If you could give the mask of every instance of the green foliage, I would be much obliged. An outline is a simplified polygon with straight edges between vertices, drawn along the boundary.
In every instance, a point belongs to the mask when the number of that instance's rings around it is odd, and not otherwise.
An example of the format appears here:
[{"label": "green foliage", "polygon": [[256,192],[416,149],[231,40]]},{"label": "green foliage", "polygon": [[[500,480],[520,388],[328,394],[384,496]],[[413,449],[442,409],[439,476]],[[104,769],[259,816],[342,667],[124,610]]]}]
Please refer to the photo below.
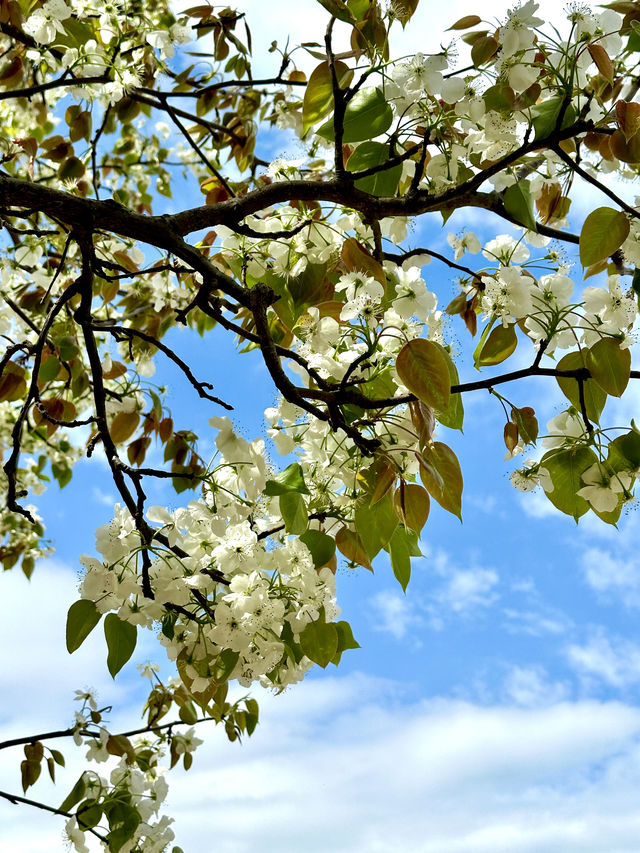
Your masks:
[{"label": "green foliage", "polygon": [[66,634],[66,644],[68,652],[71,653],[79,648],[89,634],[98,623],[100,621],[101,615],[92,601],[85,599],[80,599],[71,605],[67,615]]},{"label": "green foliage", "polygon": [[562,512],[572,516],[576,521],[589,510],[589,503],[581,496],[576,493],[583,485],[581,477],[586,470],[598,460],[595,454],[589,447],[579,445],[563,449],[550,451],[542,457],[541,464],[550,476],[553,488],[547,495],[550,501]]},{"label": "green foliage", "polygon": [[276,496],[290,493],[309,494],[309,490],[305,483],[303,471],[299,463],[292,463],[273,480],[267,480],[264,490],[264,493],[269,496]]},{"label": "green foliage", "polygon": [[629,220],[624,212],[607,207],[600,207],[590,213],[585,220],[580,235],[580,260],[584,268],[588,267],[613,255],[620,247],[629,234],[630,228]]},{"label": "green foliage", "polygon": [[396,369],[399,376],[410,392],[427,404],[438,410],[448,410],[451,386],[449,364],[443,353],[443,349],[435,343],[422,338],[418,338],[408,342],[400,351],[396,359]]},{"label": "green foliage", "polygon": [[[607,394],[602,387],[591,379],[586,379],[581,382],[574,378],[560,375],[556,377],[559,386],[567,398],[576,409],[582,410],[580,387],[581,386],[587,417],[598,424],[606,401]],[[584,369],[586,359],[581,352],[571,352],[564,356],[557,364],[557,371],[571,371]]]},{"label": "green foliage", "polygon": [[[343,126],[343,142],[348,143],[371,139],[382,134],[389,129],[393,121],[393,111],[384,94],[383,90],[378,87],[367,87],[360,89],[347,104],[345,111]],[[335,138],[333,118],[323,124],[317,131],[318,135],[330,141]]]},{"label": "green foliage", "polygon": [[[368,141],[360,144],[351,155],[347,162],[347,170],[357,172],[382,166],[388,163],[391,156],[390,146],[374,141]],[[355,183],[356,188],[376,196],[392,196],[396,193],[402,172],[401,163],[364,178],[359,179]]]},{"label": "green foliage", "polygon": [[116,675],[133,654],[137,640],[137,631],[135,625],[121,619],[114,613],[110,613],[105,617],[104,626],[104,631],[108,649],[107,668],[114,679]]},{"label": "green foliage", "polygon": [[525,181],[518,181],[505,191],[503,198],[503,202],[505,210],[516,222],[524,226],[532,232],[537,230],[535,217],[533,211],[533,202],[529,182]]}]

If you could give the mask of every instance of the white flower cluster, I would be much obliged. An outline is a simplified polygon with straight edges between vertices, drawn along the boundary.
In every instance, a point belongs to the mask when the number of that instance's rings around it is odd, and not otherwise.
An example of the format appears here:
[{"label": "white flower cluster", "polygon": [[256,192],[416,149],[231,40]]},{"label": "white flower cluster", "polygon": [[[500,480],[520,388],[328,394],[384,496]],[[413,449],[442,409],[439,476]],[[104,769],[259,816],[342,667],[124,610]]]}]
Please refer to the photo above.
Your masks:
[{"label": "white flower cluster", "polygon": [[251,445],[235,435],[226,418],[214,419],[222,428],[217,439],[226,454],[203,498],[172,512],[163,507],[151,507],[147,518],[158,525],[166,544],[154,544],[155,557],[148,572],[155,599],[145,598],[142,589],[139,533],[129,512],[117,506],[113,521],[97,530],[96,545],[104,562],[85,555],[81,560],[87,570],[81,588],[82,596],[95,601],[100,613],[116,610],[122,620],[149,627],[169,613],[177,616],[172,631],[159,635],[170,659],[187,660],[184,673],[193,692],[201,692],[210,684],[218,657],[227,649],[238,655],[229,677],[245,685],[259,679],[264,685],[282,687],[299,680],[312,664],[306,657],[293,655],[290,647],[308,623],[318,619],[322,609],[328,622],[338,616],[333,575],[327,567],[317,572],[307,547],[298,538],[282,537],[280,542],[258,537],[257,529],[281,521],[277,514],[257,520],[260,504],[256,503],[266,473],[262,441]]},{"label": "white flower cluster", "polygon": [[[603,337],[612,336],[618,339],[622,348],[627,348],[635,341],[632,331],[637,315],[637,305],[633,292],[622,292],[619,275],[608,275],[606,287],[587,286],[584,290],[579,301],[572,301],[574,283],[560,264],[557,271],[535,278],[526,267],[531,254],[525,239],[533,245],[542,244],[538,236],[527,233],[520,241],[508,235],[499,235],[484,245],[483,254],[490,262],[497,263],[497,269],[479,276],[483,286],[478,292],[478,304],[486,320],[493,321],[498,319],[505,325],[522,320],[523,328],[537,347],[544,340],[546,353],[550,355],[557,350],[570,349],[578,343],[588,347]],[[477,252],[480,244],[474,234],[466,233],[462,239],[450,233],[449,241],[458,260],[465,251]],[[476,285],[467,287],[468,293],[475,292]]]},{"label": "white flower cluster", "polygon": [[[84,773],[85,795],[88,800],[94,799],[102,803],[111,802],[116,806],[118,800],[125,803],[129,820],[139,821],[130,839],[118,849],[126,853],[136,850],[143,850],[152,853],[162,853],[175,836],[170,827],[174,820],[164,815],[158,818],[157,813],[168,792],[168,786],[163,774],[157,771],[146,773],[128,763],[124,755],[109,775],[108,779],[92,771]],[[78,853],[89,853],[89,848],[85,842],[85,831],[75,816],[66,822],[65,829],[67,838]]]},{"label": "white flower cluster", "polygon": [[[577,495],[585,499],[596,513],[611,513],[619,507],[621,501],[625,503],[633,499],[632,488],[636,479],[640,476],[640,467],[634,466],[629,462],[627,468],[612,467],[610,463],[603,459],[599,460],[594,456],[595,461],[581,473],[581,479],[584,485],[576,491]],[[580,415],[575,409],[571,408],[558,414],[547,423],[547,435],[542,441],[542,446],[549,451],[590,445],[590,436]],[[523,468],[514,471],[510,476],[511,484],[520,491],[528,492],[540,485],[548,495],[554,492],[554,485],[548,471],[540,462],[529,458]]]}]

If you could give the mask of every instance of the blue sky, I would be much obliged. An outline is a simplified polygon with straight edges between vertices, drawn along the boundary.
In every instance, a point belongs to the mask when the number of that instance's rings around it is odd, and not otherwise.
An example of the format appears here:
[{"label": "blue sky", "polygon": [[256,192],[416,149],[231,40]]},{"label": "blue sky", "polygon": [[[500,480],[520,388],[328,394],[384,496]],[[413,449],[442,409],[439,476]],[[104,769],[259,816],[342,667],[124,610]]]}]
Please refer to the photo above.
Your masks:
[{"label": "blue sky", "polygon": [[[633,508],[614,530],[590,515],[579,523],[558,514],[542,495],[520,495],[507,480],[514,463],[504,463],[502,409],[485,391],[465,396],[465,436],[441,428],[441,437],[457,451],[464,471],[463,524],[434,504],[405,597],[383,556],[375,561],[375,574],[342,570],[338,574],[339,601],[362,649],[344,654],[340,669],[315,670],[303,683],[277,697],[257,691],[263,719],[252,739],[233,745],[212,728],[189,773],[171,772],[167,811],[175,817],[176,841],[189,853],[247,853],[251,851],[365,853],[412,850],[425,853],[638,853],[640,828],[637,794],[640,784],[640,676],[638,514]],[[102,704],[113,704],[112,726],[135,726],[145,687],[135,665],[156,656],[154,636],[142,637],[133,659],[113,683],[105,668],[105,643],[98,630],[70,659],[64,650],[64,612],[77,595],[78,554],[93,553],[94,528],[109,519],[115,492],[99,459],[79,462],[74,479],[61,495],[54,487],[38,502],[58,552],[37,568],[30,585],[17,571],[3,575],[0,641],[5,651],[0,739],[69,724],[73,690],[89,684],[98,690]],[[262,412],[274,398],[256,354],[236,356],[229,342],[217,337],[204,341],[176,332],[175,346],[215,383],[215,393],[233,403],[247,438],[262,432]],[[58,819],[0,803],[0,853],[33,853],[64,849]],[[196,398],[164,365],[157,375],[170,385],[169,405],[201,433],[203,450],[214,445],[207,418],[220,413]],[[470,226],[484,239],[510,230],[477,215],[451,218],[445,231],[433,217],[409,241],[446,252],[446,233]],[[535,407],[542,425],[565,406],[553,381],[538,380],[507,388],[513,401]],[[423,1],[407,51],[437,46],[417,42],[474,9],[457,2],[446,5],[446,14]],[[71,767],[56,788],[44,781],[31,791],[49,803],[60,803],[82,765],[70,760]],[[445,305],[454,293],[449,273],[433,263],[423,273]],[[612,422],[626,423],[640,410],[635,386],[623,401],[608,403]],[[282,2],[253,8],[261,18],[253,33],[268,42]],[[0,763],[0,788],[19,791],[18,756]],[[462,372],[471,379],[468,333],[452,321],[449,336],[466,355]],[[306,24],[317,38],[315,5],[305,0]],[[273,155],[282,154],[287,140],[272,136]],[[165,499],[177,506],[181,498],[165,491]],[[291,22],[304,39],[304,21]],[[162,485],[153,500],[163,501]]]}]

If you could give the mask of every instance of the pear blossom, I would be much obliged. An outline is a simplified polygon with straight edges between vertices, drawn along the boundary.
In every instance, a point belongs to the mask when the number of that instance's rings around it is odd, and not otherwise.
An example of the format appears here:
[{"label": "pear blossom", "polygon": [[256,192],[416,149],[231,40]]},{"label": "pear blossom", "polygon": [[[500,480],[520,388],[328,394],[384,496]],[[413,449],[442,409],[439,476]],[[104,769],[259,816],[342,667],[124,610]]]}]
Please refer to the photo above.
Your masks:
[{"label": "pear blossom", "polygon": [[534,29],[544,24],[544,20],[535,16],[539,4],[533,0],[529,0],[523,5],[519,4],[509,11],[506,23],[500,27],[499,38],[504,56],[510,56],[533,45],[535,37]]},{"label": "pear blossom", "polygon": [[528,247],[521,241],[517,241],[509,235],[499,235],[486,243],[482,252],[483,256],[490,260],[497,260],[501,266],[515,265],[519,265],[525,262],[529,259],[530,253]]},{"label": "pear blossom", "polygon": [[448,234],[447,241],[454,250],[454,260],[459,261],[466,251],[476,255],[481,249],[480,241],[474,233],[467,231],[460,237],[451,233]]},{"label": "pear blossom", "polygon": [[24,31],[40,44],[49,44],[55,41],[57,35],[65,33],[65,29],[61,22],[69,18],[73,12],[64,0],[47,0],[40,8],[34,10],[24,23]]},{"label": "pear blossom", "polygon": [[631,473],[624,471],[615,474],[607,470],[603,463],[597,462],[582,473],[581,478],[586,485],[575,493],[588,501],[597,512],[611,512],[617,507],[620,494],[628,493],[634,478]]}]

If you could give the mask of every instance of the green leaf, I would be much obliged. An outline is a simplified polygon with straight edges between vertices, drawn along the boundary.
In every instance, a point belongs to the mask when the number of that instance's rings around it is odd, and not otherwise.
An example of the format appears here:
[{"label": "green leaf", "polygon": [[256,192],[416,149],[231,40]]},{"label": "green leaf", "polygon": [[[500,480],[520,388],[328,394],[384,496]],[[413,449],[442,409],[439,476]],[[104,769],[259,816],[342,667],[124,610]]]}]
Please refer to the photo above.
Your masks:
[{"label": "green leaf", "polygon": [[168,612],[165,612],[161,620],[161,633],[169,639],[172,640],[175,634],[175,626],[178,616],[177,611],[172,611]]},{"label": "green leaf", "polygon": [[[607,398],[606,392],[592,379],[588,379],[583,382],[583,390],[586,413],[589,419],[598,423]],[[575,378],[558,376],[556,379],[563,393],[576,409],[581,410],[579,387],[579,382]],[[567,353],[557,364],[557,370],[577,370],[585,367],[581,351]]]},{"label": "green leaf", "polygon": [[410,392],[435,410],[446,411],[449,405],[451,384],[449,365],[440,347],[435,343],[422,338],[418,338],[410,341],[402,347],[396,359],[396,369],[401,380]]},{"label": "green leaf", "polygon": [[190,725],[194,725],[198,719],[198,715],[194,705],[191,701],[186,701],[180,708],[178,713],[180,720]]},{"label": "green leaf", "polygon": [[77,355],[79,351],[75,340],[72,336],[64,335],[53,340],[58,348],[60,360],[64,362],[70,361],[73,357]]},{"label": "green leaf", "polygon": [[276,496],[293,492],[303,494],[309,494],[309,490],[306,485],[302,469],[299,463],[295,462],[290,465],[273,480],[268,480],[265,485],[264,494],[268,496]]},{"label": "green leaf", "polygon": [[388,548],[390,556],[391,564],[394,575],[405,593],[410,579],[411,571],[411,564],[409,548],[405,529],[402,525],[398,525],[389,543]]},{"label": "green leaf", "polygon": [[[310,75],[305,91],[302,115],[303,123],[302,136],[304,137],[310,128],[321,118],[332,110],[334,101],[331,73],[329,63],[325,61],[319,64]],[[337,61],[334,66],[339,83],[342,88],[346,87],[353,76],[353,72],[343,62]]]},{"label": "green leaf", "polygon": [[[368,87],[359,90],[346,107],[343,126],[344,127],[343,142],[355,142],[371,139],[385,132],[391,125],[393,121],[393,111],[381,88]],[[317,134],[332,142],[335,138],[333,117],[318,129]]]},{"label": "green leaf", "polygon": [[551,451],[543,456],[540,466],[548,471],[554,488],[551,492],[547,492],[547,498],[563,513],[573,516],[576,521],[590,509],[589,503],[576,492],[584,486],[581,478],[584,471],[597,462],[597,458],[595,454],[589,447],[577,446],[570,448]]},{"label": "green leaf", "polygon": [[503,196],[503,204],[506,211],[516,222],[535,232],[537,230],[535,217],[533,211],[533,200],[531,196],[529,181],[522,180],[507,188]]},{"label": "green leaf", "polygon": [[300,646],[305,655],[315,663],[324,668],[330,663],[338,651],[339,635],[335,624],[317,620],[308,624],[300,634]]},{"label": "green leaf", "polygon": [[61,180],[72,180],[80,178],[85,174],[85,165],[78,157],[72,156],[64,161],[60,166],[58,170],[58,175]]},{"label": "green leaf", "polygon": [[586,353],[586,365],[590,372],[592,377],[606,393],[621,398],[629,382],[631,365],[631,355],[629,349],[621,349],[617,340],[613,338],[605,337],[596,342]]},{"label": "green leaf", "polygon": [[50,749],[51,756],[56,764],[60,766],[65,767],[65,760],[63,754],[58,750],[54,749]]},{"label": "green leaf", "polygon": [[[464,409],[461,393],[450,393],[449,403],[446,409],[435,412],[438,421],[443,425],[449,428],[463,431]],[[449,387],[459,384],[459,376],[457,368],[448,351],[439,344],[436,344],[440,349],[446,361],[449,373]]]},{"label": "green leaf", "polygon": [[363,496],[357,500],[354,519],[355,527],[366,552],[370,559],[376,556],[382,548],[386,547],[392,536],[399,522],[391,498],[387,495],[371,507],[368,496]]},{"label": "green leaf", "polygon": [[609,257],[619,249],[629,234],[630,224],[626,215],[621,211],[606,207],[600,207],[589,214],[585,220],[580,234],[579,245],[580,261],[585,268]]},{"label": "green leaf", "polygon": [[60,460],[62,461],[52,463],[51,469],[52,473],[60,488],[64,488],[72,479],[72,471],[66,460]]},{"label": "green leaf", "polygon": [[55,379],[59,372],[60,368],[60,362],[56,356],[49,356],[41,365],[39,370],[38,377],[41,382],[46,383]]},{"label": "green leaf", "polygon": [[258,702],[254,699],[249,698],[245,700],[246,712],[246,718],[247,732],[249,736],[254,732],[259,720],[259,709]]},{"label": "green leaf", "polygon": [[317,0],[331,15],[344,22],[349,23],[353,23],[353,18],[346,4],[341,0]]},{"label": "green leaf", "polygon": [[84,797],[86,790],[86,784],[84,780],[84,772],[76,782],[68,795],[58,809],[63,812],[68,812]]},{"label": "green leaf", "polygon": [[216,682],[224,682],[228,680],[232,673],[239,659],[239,653],[228,648],[222,651],[215,660],[212,667],[213,677]]},{"label": "green leaf", "polygon": [[92,601],[84,599],[82,599],[72,604],[67,614],[66,633],[66,644],[68,652],[72,653],[79,648],[89,634],[98,623],[101,617],[101,615]]},{"label": "green leaf", "polygon": [[9,361],[4,367],[0,377],[0,401],[15,401],[22,398],[27,389],[26,380],[26,370],[15,362]]},{"label": "green leaf", "polygon": [[103,813],[102,808],[95,799],[88,799],[79,806],[76,812],[78,823],[81,829],[90,828],[97,826],[101,819]]},{"label": "green leaf", "polygon": [[[495,365],[501,363],[511,356],[517,347],[517,338],[515,330],[515,324],[509,324],[505,326],[500,323],[493,328],[487,340],[483,343],[482,338],[479,343],[479,347],[474,353],[474,362],[476,367]],[[480,344],[482,346],[479,352]]]},{"label": "green leaf", "polygon": [[405,534],[410,556],[418,557],[423,556],[419,546],[419,537],[418,533],[405,527]]},{"label": "green leaf", "polygon": [[512,112],[516,97],[514,91],[511,87],[499,84],[497,84],[488,88],[482,95],[487,111],[491,110],[499,112]]},{"label": "green leaf", "polygon": [[133,836],[141,820],[141,816],[136,809],[127,803],[119,801],[114,801],[104,804],[104,810],[109,822],[110,831],[107,835],[108,845],[109,852],[118,853],[122,848]]},{"label": "green leaf", "polygon": [[293,310],[296,321],[305,308],[331,299],[333,295],[333,286],[327,275],[327,263],[308,263],[304,270],[298,275],[294,277],[286,277],[285,286],[293,301]]},{"label": "green leaf", "polygon": [[105,616],[104,631],[108,649],[107,666],[113,679],[131,657],[136,646],[137,636],[136,626],[119,618],[115,613],[110,613]]},{"label": "green leaf", "polygon": [[335,540],[330,536],[318,530],[309,529],[298,538],[307,546],[312,556],[315,569],[319,568],[327,564],[335,554],[336,546]]},{"label": "green leaf", "polygon": [[[557,127],[559,117],[565,103],[565,98],[562,96],[557,96],[535,105],[531,109],[532,123],[535,133],[535,140],[541,139],[547,137],[555,131]],[[561,124],[560,129],[564,129],[570,126],[575,120],[575,110],[570,103],[565,110]]]},{"label": "green leaf", "polygon": [[334,623],[338,636],[338,646],[337,651],[331,661],[336,667],[340,662],[343,651],[360,648],[359,643],[354,639],[351,627],[349,623],[345,621]]},{"label": "green leaf", "polygon": [[625,470],[631,470],[640,467],[640,436],[634,429],[628,432],[619,436],[609,444],[607,463],[615,473]]},{"label": "green leaf", "polygon": [[435,470],[436,476],[424,465],[420,463],[420,476],[425,487],[431,495],[442,507],[462,520],[461,511],[461,501],[463,486],[463,477],[457,457],[452,449],[442,442],[434,442],[425,449],[423,454],[427,463]]},{"label": "green leaf", "polygon": [[302,534],[308,529],[308,512],[306,504],[303,497],[299,494],[295,492],[289,492],[281,495],[279,499],[280,510],[285,526],[285,532],[292,534]]},{"label": "green leaf", "polygon": [[[346,163],[348,171],[356,172],[380,166],[388,162],[391,154],[389,145],[374,141],[362,142],[353,152]],[[398,164],[392,167],[365,178],[355,181],[355,187],[360,190],[378,196],[389,197],[395,195],[402,173],[402,165]]]}]

